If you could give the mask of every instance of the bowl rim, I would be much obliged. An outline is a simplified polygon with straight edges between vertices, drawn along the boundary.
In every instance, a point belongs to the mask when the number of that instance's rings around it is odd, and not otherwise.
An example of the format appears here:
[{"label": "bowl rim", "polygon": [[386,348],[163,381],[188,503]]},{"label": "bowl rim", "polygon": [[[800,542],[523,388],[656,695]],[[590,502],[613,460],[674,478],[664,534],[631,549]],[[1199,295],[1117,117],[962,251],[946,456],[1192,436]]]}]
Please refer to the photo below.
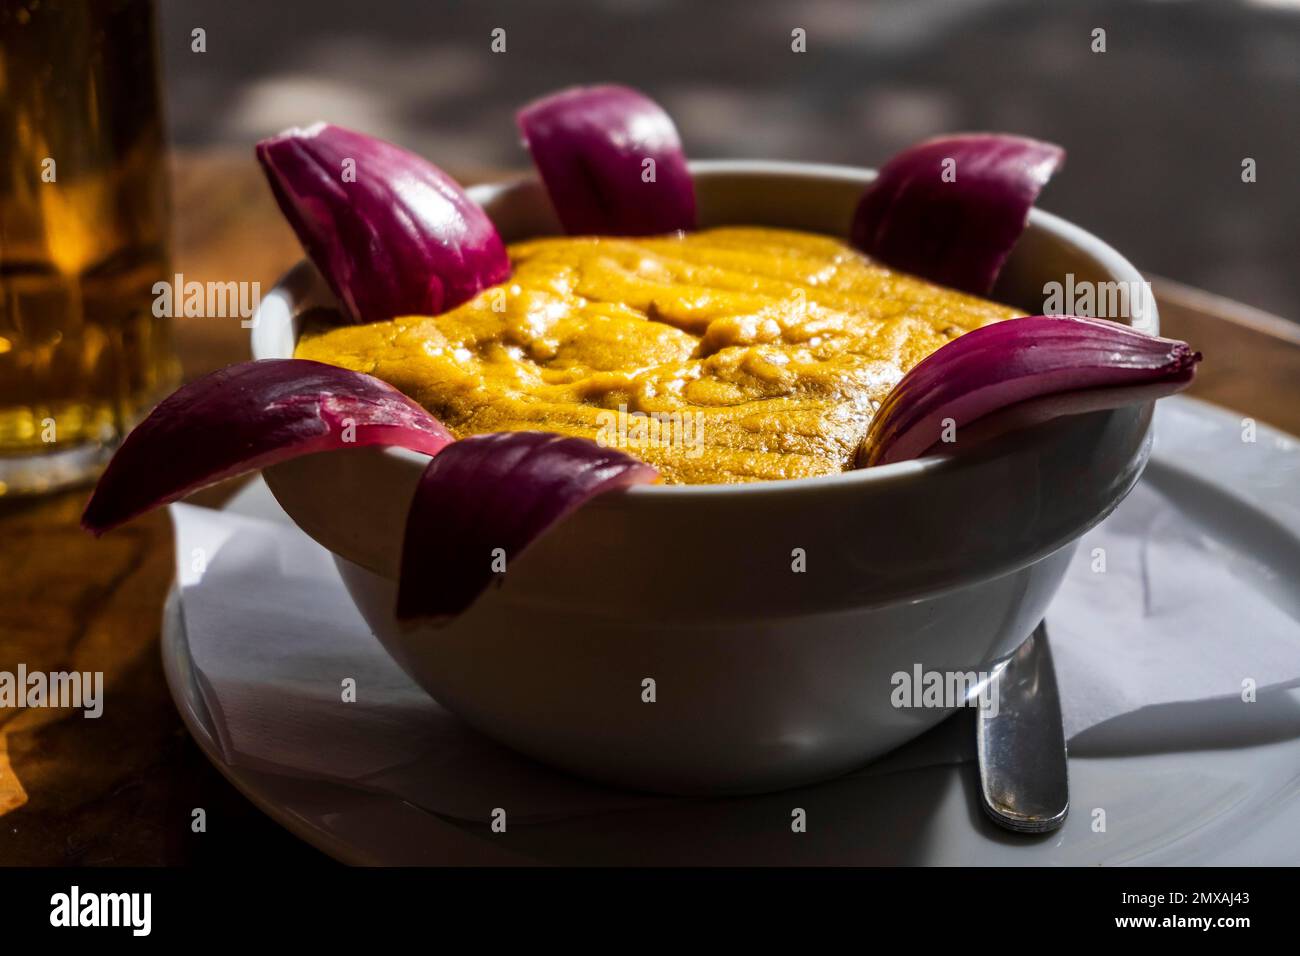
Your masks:
[{"label": "bowl rim", "polygon": [[[752,498],[801,492],[814,493],[823,488],[854,485],[886,485],[924,475],[952,461],[952,455],[931,455],[920,458],[826,475],[736,483],[664,484],[636,484],[622,490],[630,498],[673,498],[745,495]],[[712,159],[688,161],[691,176],[799,176],[866,187],[877,177],[877,169],[849,165],[756,159]],[[1136,268],[1108,243],[1081,227],[1035,206],[1031,207],[1026,225],[1039,227],[1089,254],[1115,279],[1146,282]],[[305,256],[278,279],[271,291],[260,302],[250,324],[250,347],[254,358],[292,358],[271,347],[263,312],[269,301],[284,306],[284,314],[293,316],[300,286],[317,270]],[[510,190],[539,181],[535,173],[527,173],[466,187],[466,195],[482,206]],[[423,469],[430,456],[397,446],[380,446],[371,451]],[[1139,325],[1130,317],[1128,325],[1154,335],[1159,333],[1158,312],[1150,308]]]}]

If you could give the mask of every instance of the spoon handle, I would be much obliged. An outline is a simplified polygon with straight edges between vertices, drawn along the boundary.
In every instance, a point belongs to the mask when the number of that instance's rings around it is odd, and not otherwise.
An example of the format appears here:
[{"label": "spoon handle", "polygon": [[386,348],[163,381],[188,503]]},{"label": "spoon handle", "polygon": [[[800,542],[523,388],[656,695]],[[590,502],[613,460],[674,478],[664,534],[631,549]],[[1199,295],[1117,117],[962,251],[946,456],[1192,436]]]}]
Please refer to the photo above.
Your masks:
[{"label": "spoon handle", "polygon": [[1061,709],[1045,624],[1041,622],[1031,636],[1021,645],[996,676],[994,687],[996,706],[978,709],[976,738],[982,800],[986,812],[998,824],[1013,831],[1025,833],[1048,833],[1062,826],[1069,809],[1067,756]]}]

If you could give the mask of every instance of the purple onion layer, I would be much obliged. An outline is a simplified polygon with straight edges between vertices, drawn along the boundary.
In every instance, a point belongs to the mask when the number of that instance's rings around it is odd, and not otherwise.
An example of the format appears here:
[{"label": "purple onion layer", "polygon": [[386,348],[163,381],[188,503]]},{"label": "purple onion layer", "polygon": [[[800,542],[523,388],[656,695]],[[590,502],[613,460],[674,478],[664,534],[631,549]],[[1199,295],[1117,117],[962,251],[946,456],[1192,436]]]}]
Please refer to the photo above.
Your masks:
[{"label": "purple onion layer", "polygon": [[1025,226],[1029,211],[1041,189],[1065,158],[1062,147],[1026,138],[983,132],[932,139],[898,153],[881,168],[877,178],[864,193],[852,220],[851,239],[854,246],[883,264],[945,286],[978,295],[987,295]]},{"label": "purple onion layer", "polygon": [[461,613],[495,580],[502,580],[511,563],[540,535],[594,496],[638,483],[654,482],[657,471],[621,451],[605,448],[589,440],[546,433],[519,431],[474,435],[453,443],[433,459],[420,481],[406,522],[396,614],[400,619],[429,618],[445,620]]},{"label": "purple onion layer", "polygon": [[370,376],[321,363],[297,359],[269,359],[232,365],[184,386],[160,403],[126,438],[98,482],[82,518],[82,527],[98,535],[147,511],[218,481],[309,453],[353,446],[394,445],[434,455],[453,440],[449,432],[428,412],[391,386]]},{"label": "purple onion layer", "polygon": [[1149,401],[1185,388],[1192,381],[1200,355],[1184,342],[1152,336],[1110,321],[1082,317],[1036,316],[993,323],[958,337],[921,361],[894,387],[874,417],[858,456],[860,465],[880,465],[919,457],[929,452],[960,451],[971,427],[980,422],[979,436],[985,439],[997,431],[991,418],[1004,415],[1009,423],[1023,425],[1055,417]]},{"label": "purple onion layer", "polygon": [[697,221],[694,187],[678,133],[670,117],[657,103],[635,90],[618,85],[570,88],[529,103],[517,113],[517,123],[560,220],[568,234],[638,236],[693,229]]},{"label": "purple onion layer", "polygon": [[291,129],[257,144],[256,152],[279,206],[314,264],[355,320],[368,323],[405,315],[437,315],[466,301],[484,289],[504,281],[511,273],[506,251],[494,225],[453,179],[429,162],[388,142],[323,122],[304,129]]}]

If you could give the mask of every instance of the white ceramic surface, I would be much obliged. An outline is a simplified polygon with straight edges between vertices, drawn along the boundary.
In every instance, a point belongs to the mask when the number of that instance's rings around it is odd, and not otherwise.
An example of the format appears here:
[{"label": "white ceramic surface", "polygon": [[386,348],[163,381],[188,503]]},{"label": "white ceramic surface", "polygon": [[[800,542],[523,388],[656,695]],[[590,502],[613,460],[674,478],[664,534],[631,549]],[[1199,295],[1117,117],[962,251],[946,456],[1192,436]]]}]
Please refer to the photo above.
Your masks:
[{"label": "white ceramic surface", "polygon": [[[191,669],[175,593],[164,617],[162,655],[169,686],[185,723],[211,761],[259,807],[302,838],[340,860],[370,864],[481,864],[504,863],[728,865],[758,864],[1075,865],[1295,865],[1300,863],[1300,793],[1294,771],[1300,760],[1300,689],[1270,708],[1260,705],[1248,722],[1224,721],[1222,709],[1211,703],[1138,711],[1113,724],[1099,743],[1076,742],[1069,763],[1074,811],[1060,832],[1047,838],[1014,837],[991,825],[978,807],[970,720],[958,717],[857,774],[816,787],[736,800],[683,801],[671,806],[510,827],[508,833],[430,813],[383,794],[225,765]],[[1294,607],[1294,593],[1273,594],[1279,584],[1294,583],[1300,531],[1292,439],[1263,427],[1253,454],[1206,457],[1207,435],[1239,430],[1239,416],[1178,397],[1162,404],[1152,475],[1165,488],[1176,486],[1189,517],[1218,543],[1224,570],[1224,602],[1252,587]],[[227,506],[235,512],[269,518],[276,505],[256,482]],[[793,841],[788,830],[792,806],[808,810],[809,831]],[[1270,521],[1223,521],[1223,515],[1269,514]],[[1093,808],[1107,810],[1106,832],[1093,830]]]},{"label": "white ceramic surface", "polygon": [[[399,450],[351,449],[311,456],[266,469],[266,481],[292,520],[335,554],[344,579],[372,629],[403,668],[440,702],[486,733],[530,755],[592,778],[666,792],[742,793],[781,788],[837,775],[918,735],[947,715],[940,709],[897,710],[890,705],[891,675],[919,664],[933,670],[982,670],[1012,650],[1041,618],[1065,570],[1073,541],[1112,510],[1138,479],[1149,453],[1150,405],[1060,419],[955,460],[933,458],[821,478],[734,486],[644,486],[600,497],[537,542],[469,612],[445,628],[399,626],[391,615],[404,517],[425,457]],[[752,162],[693,163],[702,226],[761,223],[843,235],[870,171],[838,167]],[[1134,268],[1099,239],[1037,210],[999,280],[995,298],[1037,313],[1048,281],[1141,281]],[[258,358],[290,356],[300,314],[330,297],[312,268],[303,264],[265,299],[252,338]],[[542,189],[532,179],[473,190],[507,240],[557,231]],[[657,703],[642,703],[646,678],[656,681]],[[806,554],[807,572],[791,571],[794,548]],[[1158,331],[1153,309],[1141,327]]]}]

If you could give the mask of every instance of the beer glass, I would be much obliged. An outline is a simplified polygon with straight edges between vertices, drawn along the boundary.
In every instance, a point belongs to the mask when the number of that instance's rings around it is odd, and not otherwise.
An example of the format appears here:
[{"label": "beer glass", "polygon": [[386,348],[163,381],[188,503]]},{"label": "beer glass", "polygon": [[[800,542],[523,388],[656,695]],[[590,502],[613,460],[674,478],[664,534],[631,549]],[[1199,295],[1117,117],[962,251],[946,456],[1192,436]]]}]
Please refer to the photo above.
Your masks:
[{"label": "beer glass", "polygon": [[168,201],[154,9],[149,0],[0,0],[0,495],[34,494],[93,478],[130,426],[179,379],[169,320],[153,316],[152,284],[168,277]]}]

